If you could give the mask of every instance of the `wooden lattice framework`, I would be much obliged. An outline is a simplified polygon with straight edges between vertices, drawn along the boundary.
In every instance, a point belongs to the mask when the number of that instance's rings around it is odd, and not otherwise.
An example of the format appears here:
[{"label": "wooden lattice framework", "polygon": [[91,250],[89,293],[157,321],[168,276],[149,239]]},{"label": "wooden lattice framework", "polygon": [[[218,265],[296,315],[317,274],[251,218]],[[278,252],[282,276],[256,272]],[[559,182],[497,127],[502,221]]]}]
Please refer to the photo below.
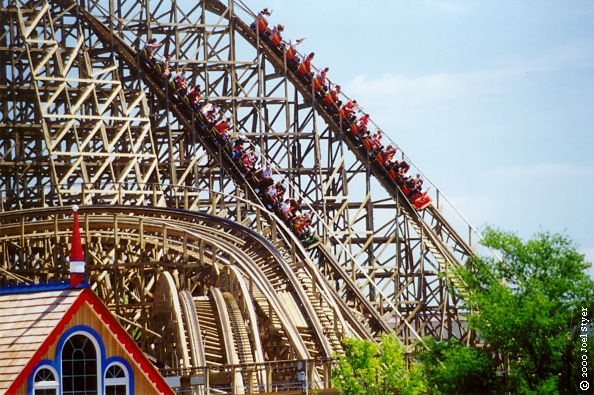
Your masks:
[{"label": "wooden lattice framework", "polygon": [[435,206],[420,213],[413,210],[404,198],[340,132],[338,127],[276,53],[248,27],[255,15],[240,1],[207,0],[191,3],[179,1],[92,0],[83,2],[2,0],[0,44],[1,155],[0,184],[3,210],[70,204],[121,204],[137,206],[186,207],[190,209],[210,205],[211,211],[256,229],[260,221],[254,206],[241,199],[253,199],[242,182],[228,172],[222,156],[206,149],[193,128],[173,111],[173,103],[158,96],[137,61],[146,40],[153,37],[165,43],[161,51],[172,55],[172,61],[205,88],[207,97],[231,113],[234,124],[256,143],[263,158],[289,180],[291,193],[302,197],[319,216],[316,228],[324,240],[320,247],[307,252],[297,247],[293,260],[313,263],[372,332],[393,328],[404,342],[410,343],[418,336],[455,337],[471,340],[452,288],[458,285],[451,269],[465,262],[471,254],[471,228],[450,207],[437,188],[432,189]]}]

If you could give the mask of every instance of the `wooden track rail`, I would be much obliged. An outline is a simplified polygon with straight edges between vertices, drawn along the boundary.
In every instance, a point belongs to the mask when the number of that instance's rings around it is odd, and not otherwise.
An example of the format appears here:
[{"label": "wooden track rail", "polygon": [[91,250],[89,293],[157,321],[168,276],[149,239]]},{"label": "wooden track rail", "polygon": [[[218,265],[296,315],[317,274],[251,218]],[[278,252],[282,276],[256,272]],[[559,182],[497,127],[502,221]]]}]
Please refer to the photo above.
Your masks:
[{"label": "wooden track rail", "polygon": [[[156,94],[163,103],[168,103],[170,109],[186,130],[190,131],[200,127],[188,113],[184,105],[176,100],[171,100],[170,94],[150,72],[140,59],[140,55],[120,38],[98,21],[95,17],[79,6],[70,3],[72,8],[71,12],[75,12],[89,24],[103,42],[107,45],[113,45],[114,49],[129,66],[133,70],[145,70],[139,74],[152,92]],[[325,258],[331,262],[330,266],[334,271],[333,276],[335,280],[339,278],[348,286],[350,296],[357,298],[357,305],[364,310],[363,315],[369,322],[372,331],[377,334],[381,331],[389,330],[389,326],[368,301],[356,285],[325,248],[321,247]],[[241,172],[230,158],[210,139],[208,130],[202,130],[198,137],[211,156],[222,160],[221,164],[238,185],[248,185]],[[248,187],[245,192],[256,204],[261,204],[259,196]],[[304,260],[307,254],[298,243],[292,243],[293,248],[298,248]],[[285,226],[281,226],[287,236],[293,233]]]},{"label": "wooden track rail", "polygon": [[[199,366],[263,362],[275,354],[271,345],[261,345],[261,329],[278,334],[280,343],[292,350],[285,356],[306,360],[315,356],[327,358],[340,351],[338,341],[352,329],[342,327],[357,318],[319,308],[319,295],[326,293],[319,286],[316,294],[304,291],[281,252],[255,231],[219,217],[180,210],[148,207],[138,208],[111,206],[82,206],[80,212],[91,280],[96,292],[112,296],[104,298],[110,307],[133,332],[138,327],[131,322],[145,322],[141,332],[141,344],[155,342],[161,345],[156,356],[170,368],[194,368]],[[50,250],[49,256],[61,257],[56,261],[36,262],[38,245],[68,245],[71,224],[69,207],[9,211],[0,215],[0,237],[2,262],[10,262],[9,255],[18,257],[13,263],[31,267],[29,277],[34,279],[63,277],[67,274],[63,268],[65,256]],[[143,288],[137,292],[155,297],[155,310],[151,312],[153,303],[150,298],[132,308],[130,301],[136,293],[125,279],[139,275],[139,267],[148,276],[137,281],[156,284],[155,288]],[[117,250],[128,250],[132,245],[140,247],[142,253],[153,255],[146,263],[121,259]],[[233,380],[242,385],[267,385],[267,378],[260,375],[239,375]],[[175,342],[167,338],[160,339],[157,334],[174,332]],[[295,314],[303,318],[304,326],[295,325]],[[341,318],[329,325],[328,313]],[[270,323],[270,327],[259,327],[263,316]],[[290,306],[286,304],[287,296],[298,302]],[[307,283],[313,284],[312,279],[300,273]],[[192,296],[208,291],[208,296]],[[97,248],[99,240],[105,249]],[[220,355],[221,344],[226,351]],[[333,295],[325,295],[330,301]],[[267,276],[274,271],[275,277]]]}]

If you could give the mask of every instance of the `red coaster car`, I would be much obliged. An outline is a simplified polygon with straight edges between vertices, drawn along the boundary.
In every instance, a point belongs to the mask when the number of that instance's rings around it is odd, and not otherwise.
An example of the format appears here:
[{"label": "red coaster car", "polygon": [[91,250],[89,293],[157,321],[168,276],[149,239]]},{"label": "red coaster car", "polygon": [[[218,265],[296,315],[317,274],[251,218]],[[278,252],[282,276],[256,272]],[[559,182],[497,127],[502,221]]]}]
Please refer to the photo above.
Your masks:
[{"label": "red coaster car", "polygon": [[393,169],[389,169],[388,172],[390,178],[394,181],[396,181],[398,177],[398,173]]},{"label": "red coaster car", "polygon": [[424,209],[431,205],[431,199],[428,195],[427,197],[427,192],[423,192],[425,193],[418,194],[414,196],[411,200],[412,201],[415,208],[415,209],[420,210],[419,211]]},{"label": "red coaster car", "polygon": [[288,47],[286,51],[286,57],[287,61],[288,61],[292,60],[295,56],[296,55],[296,51],[294,48],[290,47]]},{"label": "red coaster car", "polygon": [[277,32],[273,34],[271,38],[271,42],[273,46],[277,47],[281,44],[282,40],[282,39],[281,35]]},{"label": "red coaster car", "polygon": [[368,150],[371,150],[373,146],[371,139],[367,138],[365,138],[362,143],[364,147]]},{"label": "red coaster car", "polygon": [[258,25],[258,30],[262,33],[266,32],[267,28],[268,30],[268,25],[267,21],[261,18],[258,20],[257,27]]},{"label": "red coaster car", "polygon": [[385,166],[386,162],[387,162],[388,158],[383,152],[379,152],[378,154],[377,152],[376,158],[377,162],[383,166]]}]

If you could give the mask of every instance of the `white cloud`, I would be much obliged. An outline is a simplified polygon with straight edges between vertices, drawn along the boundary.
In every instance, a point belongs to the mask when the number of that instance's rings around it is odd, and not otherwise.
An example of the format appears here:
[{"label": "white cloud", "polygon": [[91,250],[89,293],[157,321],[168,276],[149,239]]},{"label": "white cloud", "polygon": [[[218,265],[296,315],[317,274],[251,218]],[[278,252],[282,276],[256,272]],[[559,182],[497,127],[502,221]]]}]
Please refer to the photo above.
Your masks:
[{"label": "white cloud", "polygon": [[498,62],[500,66],[492,69],[478,70],[463,72],[429,74],[417,76],[389,73],[377,76],[371,76],[364,74],[357,75],[344,89],[350,96],[355,97],[363,103],[380,107],[397,105],[404,106],[423,104],[431,104],[461,99],[467,99],[503,94],[514,88],[517,79],[532,73],[545,73],[576,65],[591,64],[594,57],[594,40],[588,40],[552,49],[544,53],[517,58],[507,58]]}]

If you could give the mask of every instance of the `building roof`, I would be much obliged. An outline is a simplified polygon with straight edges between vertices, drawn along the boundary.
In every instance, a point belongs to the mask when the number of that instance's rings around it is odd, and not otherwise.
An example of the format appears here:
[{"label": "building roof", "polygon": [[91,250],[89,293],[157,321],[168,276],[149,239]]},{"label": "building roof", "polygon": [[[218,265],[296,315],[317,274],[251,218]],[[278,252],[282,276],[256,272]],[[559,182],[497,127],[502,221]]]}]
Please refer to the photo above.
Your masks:
[{"label": "building roof", "polygon": [[162,377],[138,347],[131,337],[117,321],[100,299],[88,287],[70,288],[67,283],[54,283],[34,286],[23,286],[0,289],[0,393],[14,392],[23,384],[52,344],[56,342],[66,326],[83,304],[87,304],[94,310],[111,333],[129,354],[146,376],[162,394],[174,394]]},{"label": "building roof", "polygon": [[66,312],[70,309],[82,290],[78,289],[64,289],[57,290],[27,293],[0,294],[0,393],[8,388],[31,359],[51,332],[58,324]]}]

